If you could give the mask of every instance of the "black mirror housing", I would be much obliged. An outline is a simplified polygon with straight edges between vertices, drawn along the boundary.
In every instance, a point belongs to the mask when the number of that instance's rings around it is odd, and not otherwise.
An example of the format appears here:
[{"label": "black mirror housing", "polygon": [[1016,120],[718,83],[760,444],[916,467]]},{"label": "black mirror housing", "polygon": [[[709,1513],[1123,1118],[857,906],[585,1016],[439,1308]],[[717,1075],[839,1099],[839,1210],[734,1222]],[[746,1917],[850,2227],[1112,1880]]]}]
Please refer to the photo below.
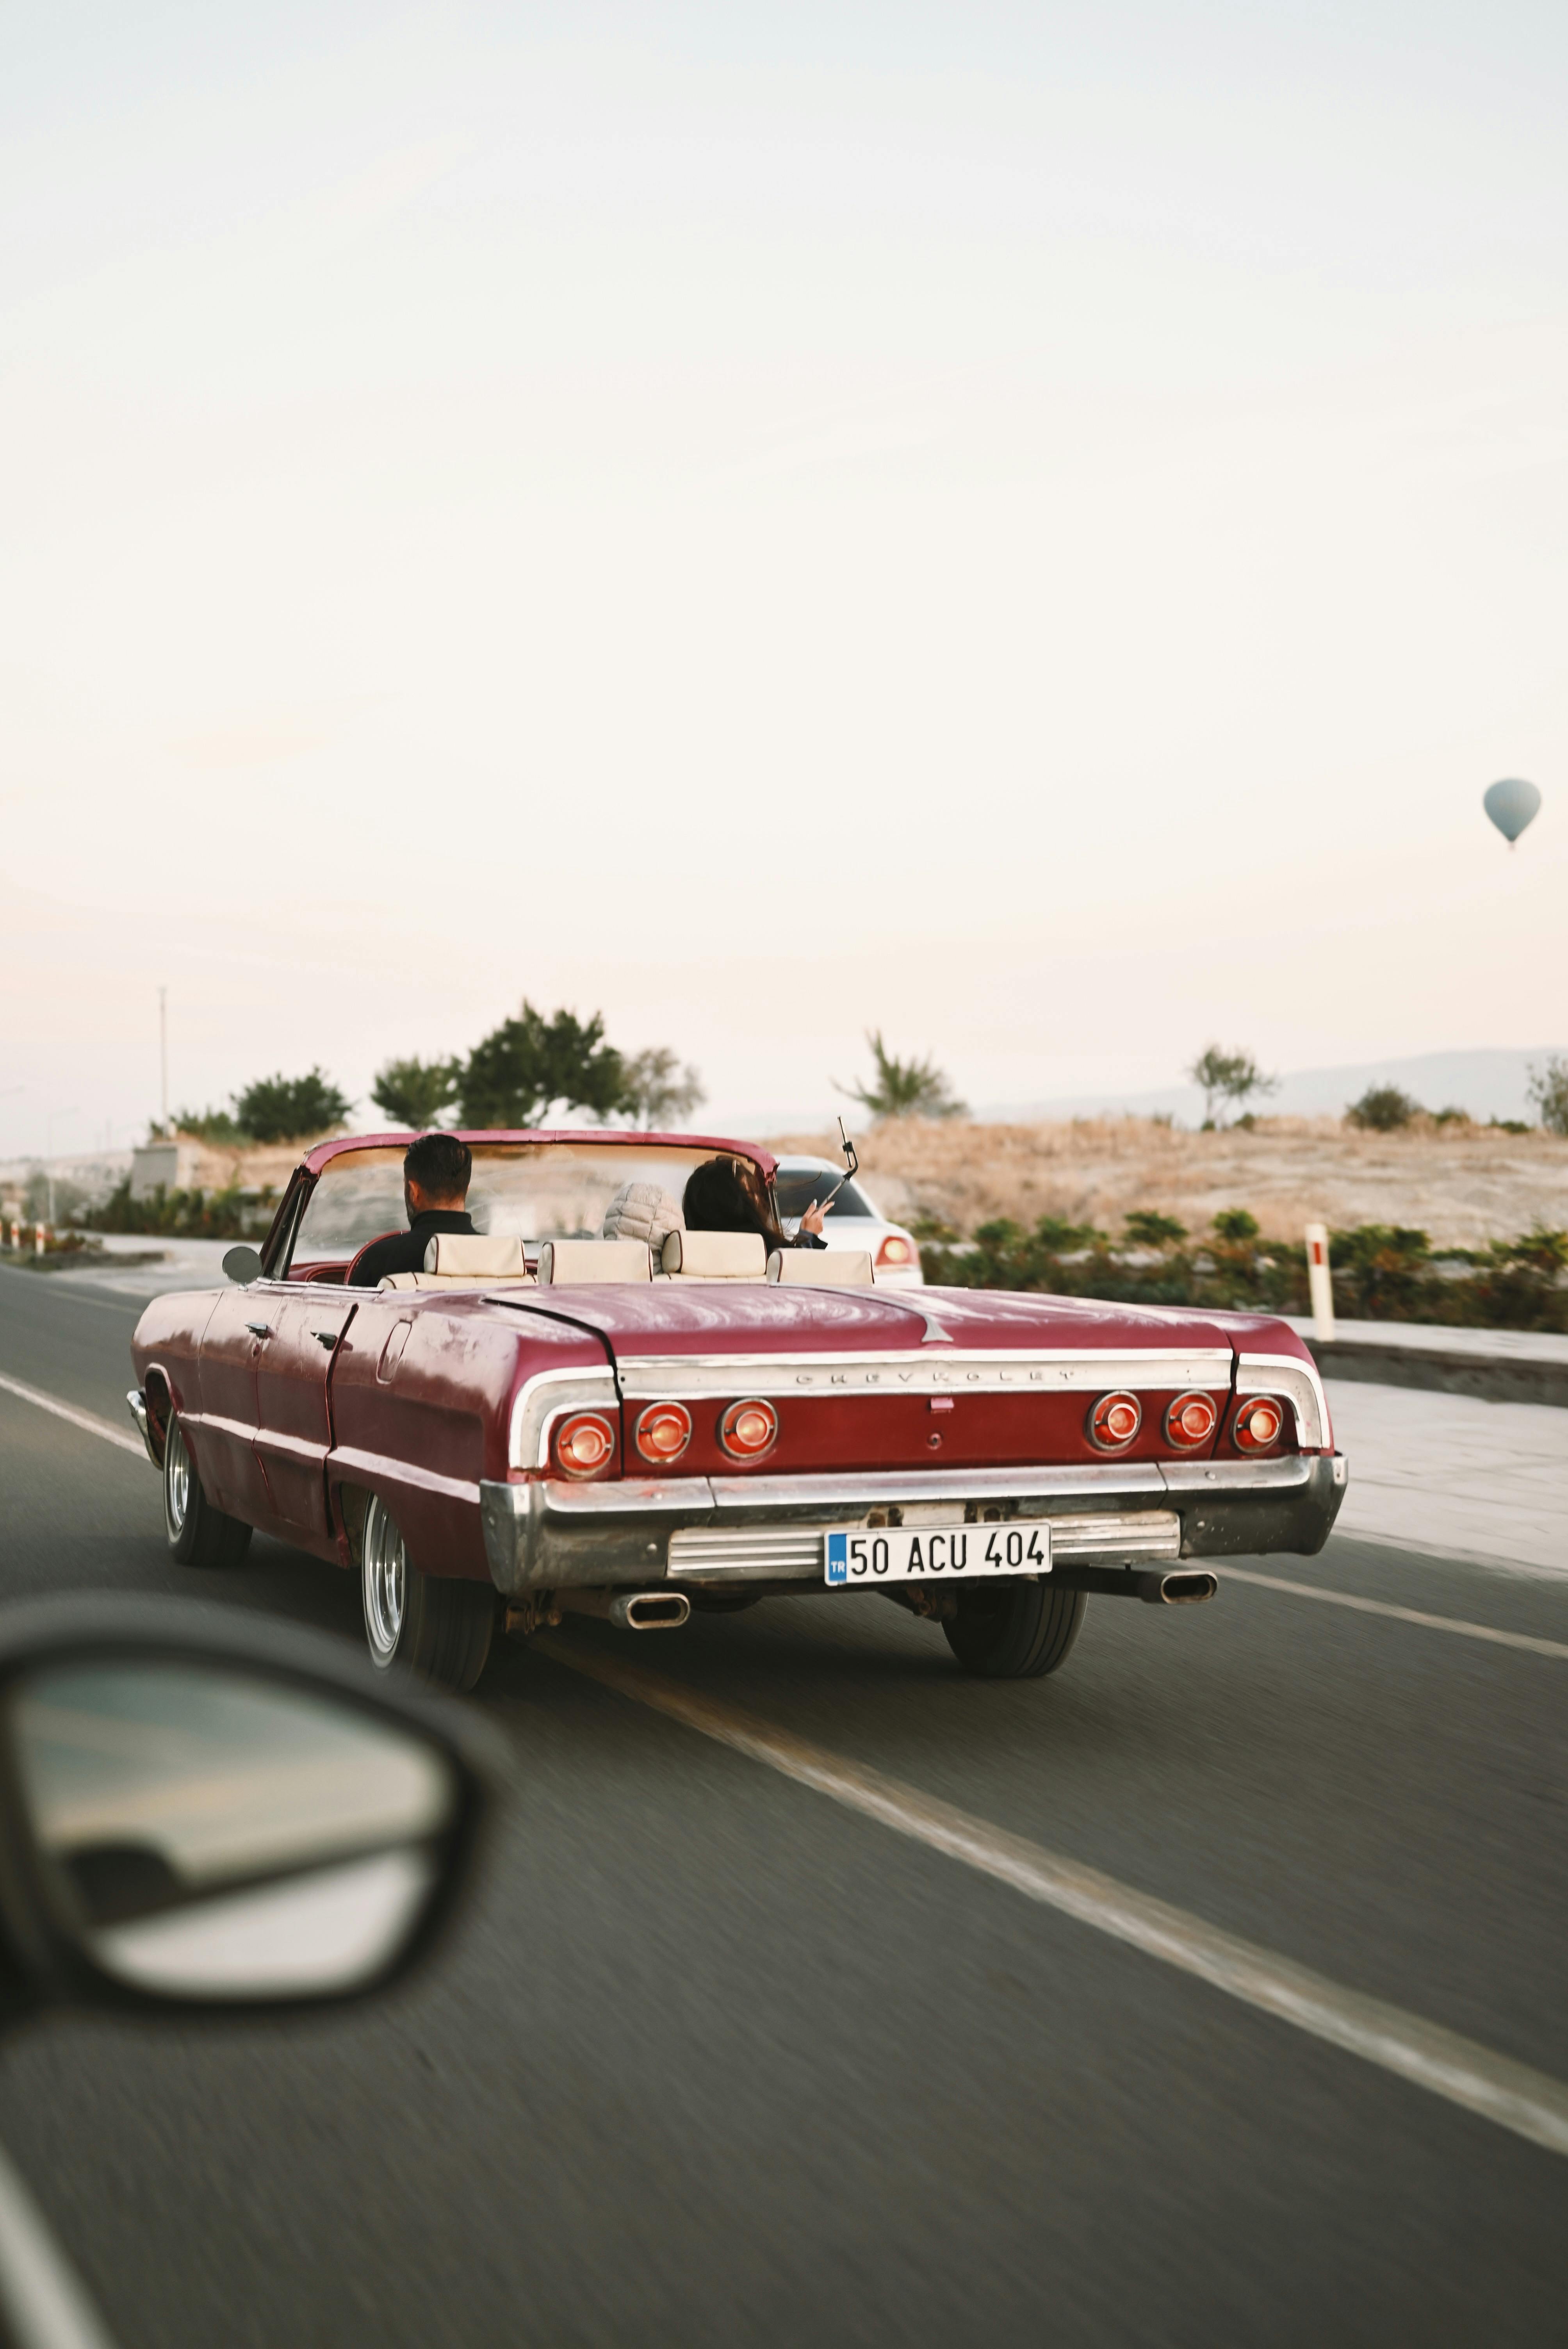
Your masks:
[{"label": "black mirror housing", "polygon": [[45,2005],[235,2013],[341,2002],[387,1987],[434,1946],[471,1878],[485,1823],[511,1774],[505,1747],[480,1719],[412,1682],[397,1687],[338,1643],[297,1628],[181,1601],[105,1599],[99,1595],[0,1610],[0,2019]]},{"label": "black mirror housing", "polygon": [[263,1277],[263,1263],[259,1252],[252,1246],[242,1244],[230,1248],[222,1259],[222,1268],[226,1277],[236,1285],[247,1285]]}]

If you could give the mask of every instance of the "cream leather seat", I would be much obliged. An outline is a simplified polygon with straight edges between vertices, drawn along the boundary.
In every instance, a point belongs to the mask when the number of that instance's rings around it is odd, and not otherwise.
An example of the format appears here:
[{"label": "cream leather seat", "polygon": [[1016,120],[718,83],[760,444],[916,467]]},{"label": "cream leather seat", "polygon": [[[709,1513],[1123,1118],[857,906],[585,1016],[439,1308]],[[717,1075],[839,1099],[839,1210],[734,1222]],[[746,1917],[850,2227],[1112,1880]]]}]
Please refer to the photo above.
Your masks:
[{"label": "cream leather seat", "polygon": [[809,1250],[774,1250],[767,1259],[767,1278],[770,1285],[846,1288],[870,1288],[874,1285],[872,1260],[869,1251],[844,1249]]},{"label": "cream leather seat", "polygon": [[538,1276],[541,1285],[598,1283],[647,1282],[653,1277],[649,1246],[642,1239],[614,1238],[592,1240],[561,1239],[542,1241],[539,1247]]},{"label": "cream leather seat", "polygon": [[707,1281],[763,1281],[767,1274],[767,1250],[761,1234],[675,1230],[665,1238],[661,1259],[663,1272],[671,1278]]},{"label": "cream leather seat", "polygon": [[444,1233],[433,1236],[427,1247],[424,1270],[384,1277],[377,1284],[378,1288],[397,1290],[532,1285],[524,1258],[521,1240],[515,1237]]}]

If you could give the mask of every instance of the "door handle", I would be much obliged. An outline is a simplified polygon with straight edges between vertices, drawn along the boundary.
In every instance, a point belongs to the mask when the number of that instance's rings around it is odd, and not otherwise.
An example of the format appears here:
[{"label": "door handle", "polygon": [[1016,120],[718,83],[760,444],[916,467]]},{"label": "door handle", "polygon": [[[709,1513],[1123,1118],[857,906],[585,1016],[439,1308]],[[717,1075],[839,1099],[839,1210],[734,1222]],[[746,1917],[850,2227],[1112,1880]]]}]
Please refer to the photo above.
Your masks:
[{"label": "door handle", "polygon": [[249,1332],[259,1339],[265,1339],[271,1335],[270,1325],[262,1322],[249,1321],[244,1325]]},{"label": "door handle", "polygon": [[315,1330],[311,1333],[323,1348],[330,1350],[335,1346],[340,1331],[328,1330]]}]

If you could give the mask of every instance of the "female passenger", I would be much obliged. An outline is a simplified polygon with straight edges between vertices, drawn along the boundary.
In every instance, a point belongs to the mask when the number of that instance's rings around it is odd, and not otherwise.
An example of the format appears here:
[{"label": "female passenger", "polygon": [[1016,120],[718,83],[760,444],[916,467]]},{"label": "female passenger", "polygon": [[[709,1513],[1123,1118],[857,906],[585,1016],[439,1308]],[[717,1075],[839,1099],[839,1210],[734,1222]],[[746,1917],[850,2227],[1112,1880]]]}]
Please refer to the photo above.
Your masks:
[{"label": "female passenger", "polygon": [[828,1244],[822,1237],[824,1215],[831,1210],[832,1202],[810,1204],[801,1217],[799,1237],[792,1241],[780,1228],[760,1174],[753,1161],[732,1156],[720,1156],[696,1166],[687,1178],[683,1199],[684,1220],[688,1230],[755,1233],[761,1236],[768,1250],[799,1247],[824,1248]]}]

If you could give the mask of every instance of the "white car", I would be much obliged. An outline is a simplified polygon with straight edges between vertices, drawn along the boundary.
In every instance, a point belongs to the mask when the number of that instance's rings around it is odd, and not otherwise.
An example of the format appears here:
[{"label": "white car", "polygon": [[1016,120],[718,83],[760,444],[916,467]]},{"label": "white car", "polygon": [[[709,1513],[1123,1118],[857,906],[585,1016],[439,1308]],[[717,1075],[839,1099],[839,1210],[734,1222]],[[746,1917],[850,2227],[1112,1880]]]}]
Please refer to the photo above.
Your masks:
[{"label": "white car", "polygon": [[788,1155],[778,1160],[774,1190],[782,1228],[793,1237],[801,1216],[812,1202],[834,1195],[823,1234],[830,1246],[866,1249],[872,1256],[878,1286],[910,1288],[925,1285],[918,1245],[909,1229],[883,1218],[871,1201],[860,1178],[845,1179],[842,1168],[823,1158]]}]

